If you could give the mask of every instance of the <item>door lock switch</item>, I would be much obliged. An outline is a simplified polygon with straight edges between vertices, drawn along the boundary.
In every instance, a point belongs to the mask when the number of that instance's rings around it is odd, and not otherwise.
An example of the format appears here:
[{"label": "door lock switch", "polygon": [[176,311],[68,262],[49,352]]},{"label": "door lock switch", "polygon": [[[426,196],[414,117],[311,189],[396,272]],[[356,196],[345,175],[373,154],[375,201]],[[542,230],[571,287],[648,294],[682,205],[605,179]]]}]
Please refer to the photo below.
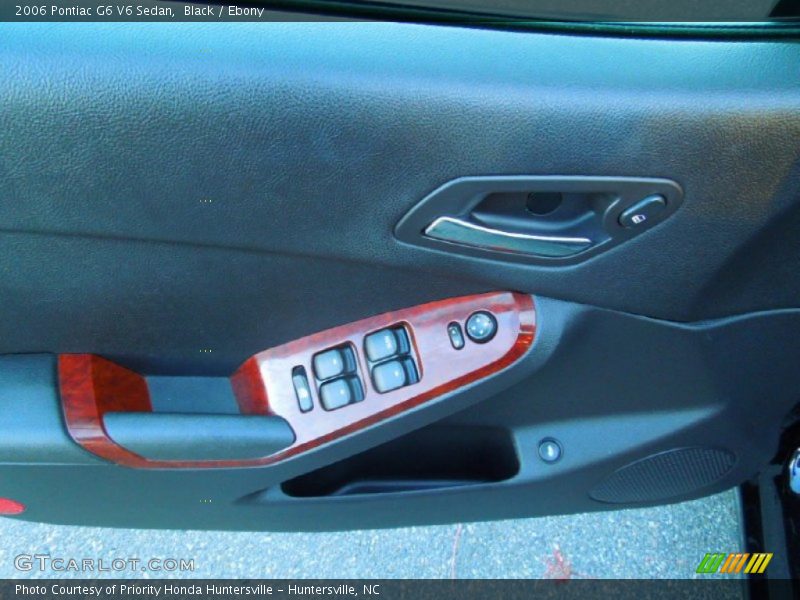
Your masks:
[{"label": "door lock switch", "polygon": [[311,411],[313,407],[313,403],[309,384],[305,368],[299,365],[292,370],[292,379],[297,400],[300,411],[304,413]]},{"label": "door lock switch", "polygon": [[619,222],[622,227],[629,228],[642,228],[649,225],[659,217],[665,210],[667,206],[665,197],[659,194],[655,194],[647,197],[638,202],[621,213],[619,217]]}]

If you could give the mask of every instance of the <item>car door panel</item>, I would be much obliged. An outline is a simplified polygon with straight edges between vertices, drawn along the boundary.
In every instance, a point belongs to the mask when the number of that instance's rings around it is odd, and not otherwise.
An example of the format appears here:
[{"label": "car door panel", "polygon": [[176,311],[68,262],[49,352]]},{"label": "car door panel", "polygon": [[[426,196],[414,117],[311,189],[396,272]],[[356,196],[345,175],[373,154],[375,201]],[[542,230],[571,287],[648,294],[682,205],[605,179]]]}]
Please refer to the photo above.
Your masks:
[{"label": "car door panel", "polygon": [[[15,435],[0,435],[0,494],[27,504],[19,519],[113,526],[224,529],[340,529],[556,514],[678,501],[729,488],[756,474],[776,452],[781,431],[797,400],[798,258],[800,91],[796,76],[800,58],[794,42],[578,35],[439,25],[310,22],[306,23],[4,25],[0,45],[0,262],[3,314],[0,329],[0,424]],[[145,469],[116,464],[81,449],[66,428],[57,371],[58,355],[98,355],[147,379],[156,412],[236,414],[228,378],[256,353],[385,313],[490,292],[530,296],[536,308],[536,337],[517,362],[402,411],[287,458],[259,466]],[[473,177],[669,180],[679,187],[683,202],[668,219],[598,255],[567,265],[472,255],[408,243],[396,235],[398,223],[422,200],[449,182]],[[563,454],[553,463],[542,460],[540,444],[555,440]]]}]

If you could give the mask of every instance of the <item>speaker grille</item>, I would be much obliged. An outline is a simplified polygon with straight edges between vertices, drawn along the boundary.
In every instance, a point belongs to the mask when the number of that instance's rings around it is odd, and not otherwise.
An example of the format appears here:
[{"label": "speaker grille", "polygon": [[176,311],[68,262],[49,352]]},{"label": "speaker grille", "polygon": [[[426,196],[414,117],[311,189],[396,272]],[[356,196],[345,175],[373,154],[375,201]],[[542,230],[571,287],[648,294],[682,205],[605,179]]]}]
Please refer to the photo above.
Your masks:
[{"label": "speaker grille", "polygon": [[730,472],[736,461],[736,455],[726,450],[703,447],[693,447],[675,449],[652,455],[618,469],[590,491],[590,496],[596,500],[609,503],[627,503],[663,500],[689,493],[712,484]]}]

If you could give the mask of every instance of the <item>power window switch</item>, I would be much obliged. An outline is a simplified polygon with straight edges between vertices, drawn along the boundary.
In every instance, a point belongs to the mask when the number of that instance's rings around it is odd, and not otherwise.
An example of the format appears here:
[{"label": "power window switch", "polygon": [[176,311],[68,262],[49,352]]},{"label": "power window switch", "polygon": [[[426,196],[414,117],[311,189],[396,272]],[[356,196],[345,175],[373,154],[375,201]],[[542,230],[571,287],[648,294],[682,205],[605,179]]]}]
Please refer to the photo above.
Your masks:
[{"label": "power window switch", "polygon": [[366,336],[364,343],[365,351],[368,359],[373,362],[377,362],[381,360],[392,356],[398,354],[398,341],[393,330],[389,329],[384,329]]},{"label": "power window switch", "polygon": [[410,348],[408,338],[405,329],[402,327],[389,328],[378,331],[366,336],[364,343],[365,352],[370,362],[377,362],[396,355],[400,355],[408,353]]},{"label": "power window switch", "polygon": [[335,348],[316,354],[313,359],[313,366],[316,377],[320,380],[325,380],[355,371],[355,358],[352,348],[348,346],[344,346]]},{"label": "power window switch", "polygon": [[360,401],[363,397],[362,387],[358,377],[345,377],[324,383],[320,387],[320,401],[324,409],[329,411],[338,409],[352,403]]},{"label": "power window switch", "polygon": [[405,359],[389,361],[376,366],[372,371],[372,378],[373,384],[377,392],[382,393],[386,393],[417,382],[418,378],[416,368],[412,359],[406,357]]}]

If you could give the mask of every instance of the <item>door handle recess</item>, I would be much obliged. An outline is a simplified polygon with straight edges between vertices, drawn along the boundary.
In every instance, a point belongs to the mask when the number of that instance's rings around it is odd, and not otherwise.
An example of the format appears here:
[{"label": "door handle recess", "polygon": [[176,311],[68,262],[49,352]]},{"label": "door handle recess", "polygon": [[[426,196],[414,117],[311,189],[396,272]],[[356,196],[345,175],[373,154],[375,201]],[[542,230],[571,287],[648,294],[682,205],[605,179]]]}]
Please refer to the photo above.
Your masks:
[{"label": "door handle recess", "polygon": [[527,265],[558,266],[577,264],[621,244],[655,227],[676,212],[683,201],[683,191],[675,181],[657,178],[576,176],[479,176],[458,178],[436,189],[408,211],[395,226],[394,235],[400,242],[421,248],[461,256],[466,260],[491,259],[501,262]]},{"label": "door handle recess", "polygon": [[542,257],[564,257],[576,254],[591,247],[594,243],[587,237],[548,236],[498,230],[453,217],[438,217],[423,231],[426,236],[446,242],[492,251]]}]

